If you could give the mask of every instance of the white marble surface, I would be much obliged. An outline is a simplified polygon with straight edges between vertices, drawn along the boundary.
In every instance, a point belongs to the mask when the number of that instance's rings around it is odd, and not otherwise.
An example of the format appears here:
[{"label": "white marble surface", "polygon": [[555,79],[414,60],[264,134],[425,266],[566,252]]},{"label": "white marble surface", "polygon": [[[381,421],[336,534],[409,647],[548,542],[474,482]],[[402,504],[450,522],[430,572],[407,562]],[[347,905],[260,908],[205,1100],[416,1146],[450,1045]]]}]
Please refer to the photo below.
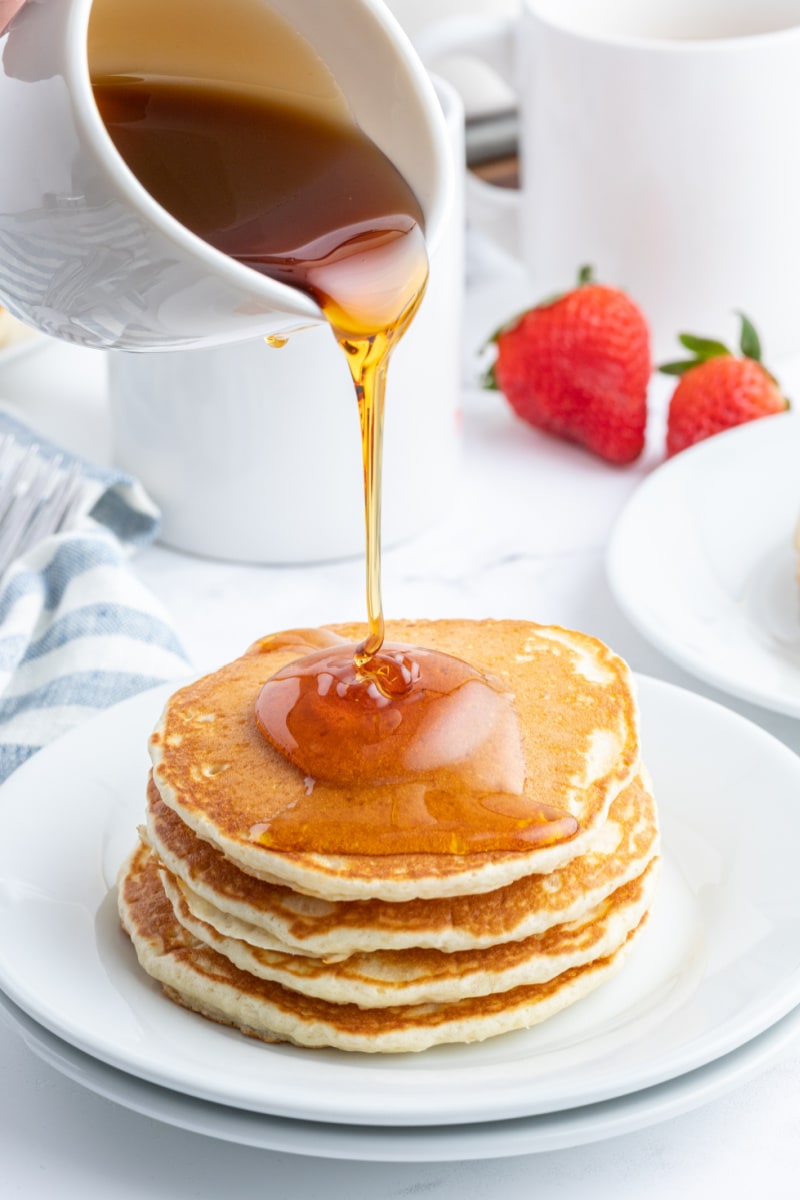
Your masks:
[{"label": "white marble surface", "polygon": [[[3,1197],[117,1200],[211,1200],[265,1195],[296,1200],[385,1200],[432,1195],[445,1200],[558,1195],[559,1200],[687,1197],[764,1195],[774,1200],[796,1196],[800,1162],[800,1043],[758,1078],[703,1108],[643,1131],[571,1150],[464,1164],[371,1164],[320,1160],[244,1148],[183,1132],[129,1112],[78,1087],[38,1060],[17,1037],[0,1025],[0,1142]],[[649,447],[641,463],[622,470],[610,467],[569,446],[539,435],[513,419],[501,398],[472,387],[474,346],[527,299],[524,281],[477,256],[471,259],[466,333],[462,468],[451,502],[423,537],[385,553],[384,596],[388,616],[519,617],[583,628],[611,643],[635,668],[715,698],[751,718],[800,752],[800,722],[731,699],[685,674],[640,638],[619,610],[604,578],[604,549],[615,518],[635,486],[661,459],[663,386],[655,380]],[[213,668],[271,629],[363,616],[363,565],[360,560],[296,567],[245,566],[198,559],[156,545],[137,555],[135,569],[167,606],[198,671]],[[103,357],[54,344],[0,371],[0,401],[11,404],[48,435],[99,460],[109,460],[110,446]],[[780,372],[789,391],[800,371],[790,362]]]}]

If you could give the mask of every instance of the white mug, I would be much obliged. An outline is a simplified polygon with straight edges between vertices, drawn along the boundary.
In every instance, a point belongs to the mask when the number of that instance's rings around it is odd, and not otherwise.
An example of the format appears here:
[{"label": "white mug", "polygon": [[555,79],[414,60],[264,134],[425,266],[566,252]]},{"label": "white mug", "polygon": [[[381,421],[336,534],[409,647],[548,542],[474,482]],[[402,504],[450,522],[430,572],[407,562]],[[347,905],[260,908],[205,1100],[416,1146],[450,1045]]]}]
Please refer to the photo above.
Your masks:
[{"label": "white mug", "polygon": [[[222,343],[295,328],[323,319],[312,298],[234,261],[186,229],[151,197],[117,152],[94,102],[90,73],[96,67],[108,73],[176,74],[175,62],[193,78],[221,78],[235,86],[262,87],[262,58],[275,30],[266,12],[273,8],[307,41],[309,61],[323,60],[356,121],[403,173],[423,208],[428,241],[434,248],[450,193],[450,158],[439,105],[429,79],[404,33],[380,0],[268,0],[103,0],[28,0],[0,39],[0,300],[13,314],[50,335],[89,346],[147,349]],[[302,92],[307,75],[300,69],[280,86]]]},{"label": "white mug", "polygon": [[[353,383],[343,353],[328,328],[317,327],[297,333],[280,349],[265,345],[263,338],[230,346],[165,353],[110,355],[110,391],[113,449],[116,462],[139,478],[162,511],[161,540],[179,549],[216,558],[259,563],[297,563],[361,555],[364,551],[364,510],[359,423]],[[462,374],[461,319],[463,302],[464,214],[463,196],[464,116],[460,97],[448,84],[437,82],[457,187],[431,258],[429,285],[417,315],[392,355],[387,378],[382,536],[385,545],[409,538],[433,523],[449,504],[458,460],[458,415]]]},{"label": "white mug", "polygon": [[650,322],[656,356],[675,355],[679,330],[718,335],[734,310],[746,311],[758,326],[771,358],[800,349],[800,319],[796,285],[800,264],[800,0],[529,0],[523,0],[519,19],[474,18],[446,22],[424,32],[416,42],[426,63],[435,65],[451,54],[468,52],[489,61],[514,86],[520,101],[522,195],[472,180],[468,189],[468,212],[513,248],[518,232],[520,253],[533,282],[532,295],[547,295],[571,286],[582,263],[594,265],[598,279],[621,286],[638,302]]}]

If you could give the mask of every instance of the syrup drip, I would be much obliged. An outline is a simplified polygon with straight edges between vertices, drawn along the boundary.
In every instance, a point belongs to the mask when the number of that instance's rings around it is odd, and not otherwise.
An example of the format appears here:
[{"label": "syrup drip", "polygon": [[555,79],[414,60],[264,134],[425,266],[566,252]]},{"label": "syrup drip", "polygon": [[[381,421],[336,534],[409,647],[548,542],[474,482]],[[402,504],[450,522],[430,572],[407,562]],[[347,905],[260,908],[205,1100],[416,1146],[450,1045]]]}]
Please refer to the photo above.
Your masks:
[{"label": "syrup drip", "polygon": [[345,356],[354,383],[360,423],[365,514],[367,637],[354,653],[358,670],[396,695],[400,680],[391,663],[378,655],[385,637],[381,585],[381,486],[386,377],[391,352],[411,322],[423,298],[429,272],[420,212],[417,218],[401,213],[361,221],[299,250],[289,263],[284,258],[250,255],[247,264],[310,293],[322,309]]},{"label": "syrup drip", "polygon": [[313,849],[319,853],[450,854],[524,851],[574,837],[579,825],[573,817],[524,793],[525,764],[515,709],[503,686],[453,656],[415,647],[385,643],[379,656],[381,665],[391,664],[390,693],[357,667],[352,643],[324,646],[289,663],[266,681],[255,706],[258,728],[274,748],[305,774],[307,797],[249,832],[254,840],[286,850]]}]

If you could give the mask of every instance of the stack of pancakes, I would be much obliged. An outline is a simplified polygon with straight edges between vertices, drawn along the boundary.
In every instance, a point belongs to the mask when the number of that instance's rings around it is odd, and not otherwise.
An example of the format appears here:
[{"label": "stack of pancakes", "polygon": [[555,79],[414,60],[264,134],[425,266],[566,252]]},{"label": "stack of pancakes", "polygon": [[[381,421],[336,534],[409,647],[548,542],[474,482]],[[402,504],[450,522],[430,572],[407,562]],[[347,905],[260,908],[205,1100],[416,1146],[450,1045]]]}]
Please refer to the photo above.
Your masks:
[{"label": "stack of pancakes", "polygon": [[[513,852],[353,855],[282,849],[255,836],[275,815],[308,795],[310,781],[263,739],[255,724],[254,704],[264,680],[304,651],[284,636],[256,643],[243,657],[173,695],[151,740],[153,766],[141,843],[120,874],[119,912],[142,966],[176,1002],[262,1039],[359,1051],[417,1051],[442,1042],[468,1042],[531,1026],[586,995],[615,971],[642,928],[653,899],[658,866],[658,830],[655,806],[639,757],[637,707],[627,666],[601,643],[585,635],[532,623],[445,621],[389,624],[390,641],[426,646],[460,657],[503,684],[515,700],[526,766],[525,794],[573,814],[580,828],[570,840]],[[362,626],[338,626],[333,631],[347,641],[359,641]]]}]

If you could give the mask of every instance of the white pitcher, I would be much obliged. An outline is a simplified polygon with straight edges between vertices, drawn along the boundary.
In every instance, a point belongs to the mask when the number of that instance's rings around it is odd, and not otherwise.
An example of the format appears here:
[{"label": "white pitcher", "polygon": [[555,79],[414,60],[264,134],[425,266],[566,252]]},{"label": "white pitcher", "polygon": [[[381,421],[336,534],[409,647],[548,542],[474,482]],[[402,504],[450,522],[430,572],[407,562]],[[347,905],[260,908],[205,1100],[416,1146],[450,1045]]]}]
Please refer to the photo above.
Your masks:
[{"label": "white pitcher", "polygon": [[168,73],[171,53],[190,56],[198,30],[211,28],[217,78],[236,83],[259,83],[260,23],[265,5],[285,17],[328,67],[357,123],[404,175],[423,207],[429,243],[434,247],[451,197],[452,167],[441,109],[428,77],[400,27],[379,0],[202,0],[28,0],[0,39],[0,300],[12,313],[46,333],[81,345],[139,350],[220,344],[269,334],[278,335],[323,319],[314,300],[235,261],[190,232],[150,197],[115,149],[93,99],[87,38],[92,11],[114,10],[124,31],[118,52],[105,46],[116,70]]}]

